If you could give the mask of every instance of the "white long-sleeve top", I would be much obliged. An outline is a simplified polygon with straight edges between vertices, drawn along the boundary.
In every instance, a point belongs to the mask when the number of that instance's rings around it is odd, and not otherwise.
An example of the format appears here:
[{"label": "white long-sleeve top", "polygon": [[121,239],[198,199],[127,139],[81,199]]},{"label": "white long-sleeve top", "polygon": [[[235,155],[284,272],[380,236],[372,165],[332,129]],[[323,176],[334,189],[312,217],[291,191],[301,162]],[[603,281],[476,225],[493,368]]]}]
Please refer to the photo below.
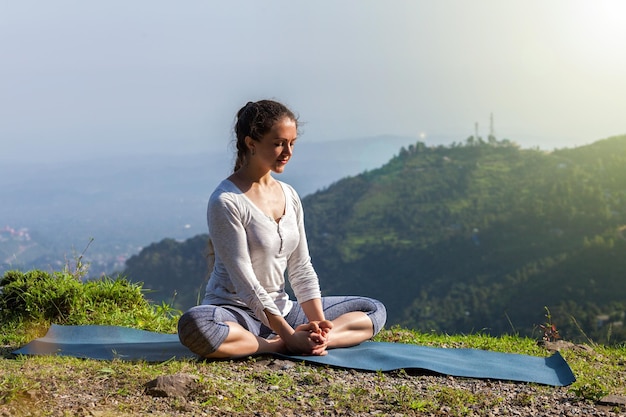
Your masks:
[{"label": "white long-sleeve top", "polygon": [[218,186],[209,199],[207,214],[209,234],[215,252],[214,265],[207,286],[203,304],[244,306],[251,309],[256,318],[269,325],[264,309],[276,315],[286,315],[293,306],[285,289],[285,275],[287,275],[297,300],[301,303],[321,296],[318,277],[312,266],[305,234],[302,205],[299,196],[291,186],[279,181],[285,195],[285,214],[277,221],[265,214],[229,180],[224,180]]}]

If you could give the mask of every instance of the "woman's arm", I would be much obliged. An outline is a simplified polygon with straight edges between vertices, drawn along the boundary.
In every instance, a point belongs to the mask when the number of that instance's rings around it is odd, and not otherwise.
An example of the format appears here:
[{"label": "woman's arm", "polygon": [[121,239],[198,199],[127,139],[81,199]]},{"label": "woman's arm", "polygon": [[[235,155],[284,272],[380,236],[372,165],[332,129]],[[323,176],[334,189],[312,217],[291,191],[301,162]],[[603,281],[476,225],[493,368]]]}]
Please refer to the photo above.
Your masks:
[{"label": "woman's arm", "polygon": [[[298,234],[298,243],[294,251],[290,253],[287,266],[288,278],[297,300],[301,304],[309,300],[320,299],[321,295],[318,276],[312,265],[306,237],[306,233],[304,225],[304,211],[300,200],[297,194],[293,188],[286,186],[290,193],[290,201],[296,216],[296,221],[294,233]],[[323,319],[323,314],[320,303],[317,318]],[[310,321],[314,316],[307,315]]]},{"label": "woman's arm", "polygon": [[216,256],[220,258],[227,272],[236,294],[253,312],[255,316],[269,326],[264,311],[267,310],[274,314],[279,315],[279,310],[266,290],[259,281],[252,266],[252,261],[248,244],[247,234],[244,223],[249,215],[244,208],[240,209],[235,199],[224,193],[212,196],[209,202],[208,219],[210,233]]},{"label": "woman's arm", "polygon": [[309,322],[317,322],[324,321],[325,318],[322,306],[321,299],[319,298],[315,298],[301,303],[301,306]]}]

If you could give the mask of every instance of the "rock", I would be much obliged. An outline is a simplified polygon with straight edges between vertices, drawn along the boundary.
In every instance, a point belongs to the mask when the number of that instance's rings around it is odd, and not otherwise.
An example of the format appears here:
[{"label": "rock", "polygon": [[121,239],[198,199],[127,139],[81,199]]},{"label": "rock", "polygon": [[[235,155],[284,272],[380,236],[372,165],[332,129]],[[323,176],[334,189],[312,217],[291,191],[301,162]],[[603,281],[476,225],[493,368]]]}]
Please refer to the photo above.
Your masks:
[{"label": "rock", "polygon": [[599,400],[599,404],[603,405],[616,406],[626,406],[626,397],[624,396],[612,395],[608,395]]},{"label": "rock", "polygon": [[544,340],[538,342],[538,345],[542,347],[551,352],[562,351],[573,349],[589,353],[593,353],[594,351],[592,347],[588,345],[584,344],[576,344],[564,340],[550,341],[542,341]]},{"label": "rock", "polygon": [[594,351],[592,347],[588,345],[584,344],[577,344],[575,348],[581,351],[584,351],[588,353],[593,353]]},{"label": "rock", "polygon": [[40,396],[38,391],[34,390],[29,390],[24,394],[32,401],[37,400]]},{"label": "rock", "polygon": [[276,359],[272,360],[268,363],[267,368],[274,370],[288,370],[294,367],[293,361],[284,360],[280,359]]},{"label": "rock", "polygon": [[199,378],[194,375],[178,373],[180,374],[160,376],[153,380],[145,384],[145,390],[146,394],[156,397],[178,397],[185,398],[195,389]]},{"label": "rock", "polygon": [[554,352],[564,350],[571,349],[575,346],[573,343],[562,340],[552,341],[545,341],[541,340],[543,341],[538,342],[538,345],[543,347],[550,352]]}]

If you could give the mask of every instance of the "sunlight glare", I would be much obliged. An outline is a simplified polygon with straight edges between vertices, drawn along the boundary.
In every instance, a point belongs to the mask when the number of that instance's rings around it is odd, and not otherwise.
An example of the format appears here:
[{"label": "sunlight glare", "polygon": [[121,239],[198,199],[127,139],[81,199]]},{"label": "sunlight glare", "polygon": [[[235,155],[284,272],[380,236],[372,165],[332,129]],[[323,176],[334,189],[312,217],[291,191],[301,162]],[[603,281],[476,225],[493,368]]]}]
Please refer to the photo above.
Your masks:
[{"label": "sunlight glare", "polygon": [[572,29],[578,33],[575,37],[582,52],[592,60],[598,61],[604,64],[624,64],[626,55],[624,51],[626,44],[626,1],[618,0],[600,0],[598,1],[582,1],[569,3],[575,13]]}]

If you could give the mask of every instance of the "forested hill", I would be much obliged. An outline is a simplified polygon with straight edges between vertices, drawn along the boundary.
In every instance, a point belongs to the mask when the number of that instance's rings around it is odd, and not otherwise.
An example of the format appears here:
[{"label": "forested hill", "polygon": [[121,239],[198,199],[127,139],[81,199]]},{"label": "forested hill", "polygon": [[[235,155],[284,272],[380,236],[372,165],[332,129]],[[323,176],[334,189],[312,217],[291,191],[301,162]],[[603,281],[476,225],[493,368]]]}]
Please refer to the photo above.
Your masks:
[{"label": "forested hill", "polygon": [[[304,199],[306,223],[312,257],[326,294],[357,294],[373,296],[382,300],[388,308],[390,325],[398,323],[416,329],[451,333],[485,331],[494,334],[511,332],[530,334],[547,321],[547,310],[564,337],[574,340],[587,336],[599,342],[626,341],[626,332],[622,324],[626,307],[626,136],[606,139],[587,146],[550,152],[521,149],[509,141],[467,139],[466,143],[434,147],[419,143],[403,149],[382,168],[344,179]],[[128,261],[127,276],[144,281],[150,288],[150,278],[140,274],[152,252],[163,243],[154,245]],[[184,279],[197,288],[206,276],[206,270],[187,274]],[[196,239],[199,246],[187,255],[192,258],[203,251],[206,237]],[[173,264],[168,281],[180,286],[184,278],[177,276]],[[168,271],[168,266],[161,265],[159,271]]]}]

